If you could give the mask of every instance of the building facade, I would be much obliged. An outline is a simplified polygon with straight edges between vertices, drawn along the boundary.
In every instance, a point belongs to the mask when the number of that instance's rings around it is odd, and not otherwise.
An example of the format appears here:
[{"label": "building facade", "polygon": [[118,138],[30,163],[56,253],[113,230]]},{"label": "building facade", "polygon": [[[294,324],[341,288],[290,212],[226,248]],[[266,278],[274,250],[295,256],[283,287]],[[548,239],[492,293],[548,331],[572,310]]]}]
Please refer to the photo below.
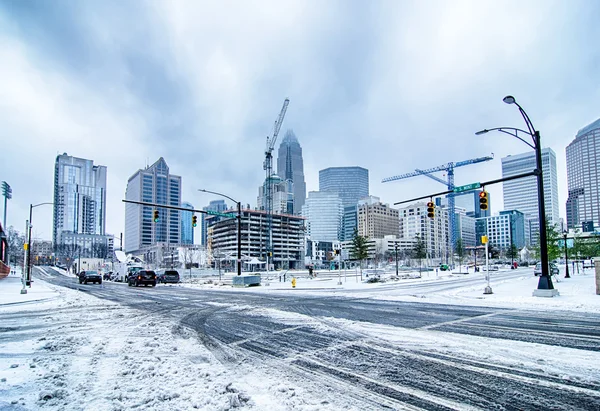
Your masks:
[{"label": "building facade", "polygon": [[[531,219],[533,229],[528,240],[529,245],[538,243],[539,222],[537,178],[534,176],[503,182],[504,210],[517,210],[523,212],[526,218]],[[542,162],[546,218],[549,224],[557,224],[559,220],[558,185],[557,180],[556,155],[552,149],[545,147],[542,151]],[[502,174],[503,178],[533,171],[536,167],[535,152],[525,153],[502,158]]]},{"label": "building facade", "polygon": [[369,195],[369,179],[368,170],[361,167],[332,167],[319,171],[319,192],[333,192],[338,194],[342,201],[342,206],[345,207],[356,205],[360,199]]},{"label": "building facade", "polygon": [[[272,269],[293,269],[304,268],[304,218],[298,216],[277,214],[272,214],[272,221],[273,255],[269,259]],[[241,249],[244,262],[254,258],[266,261],[266,248],[268,232],[267,219],[267,212],[260,210],[249,210],[242,210],[241,225]],[[222,218],[219,222],[216,216],[206,215],[209,236],[207,250],[208,255],[219,254],[237,256],[237,218]]]},{"label": "building facade", "polygon": [[273,201],[272,212],[276,214],[294,214],[294,186],[291,180],[283,180],[278,174],[273,174],[270,179],[267,179],[263,185],[259,187],[259,193],[257,199],[257,209],[262,210],[266,210],[267,206],[267,184],[271,183],[272,197]]},{"label": "building facade", "polygon": [[[459,208],[455,208],[456,213],[455,223],[457,226],[456,232],[459,234],[459,237],[462,241],[463,247],[471,247],[476,245],[476,219],[468,215],[465,209]],[[486,209],[481,211],[487,211]]]},{"label": "building facade", "polygon": [[306,220],[306,234],[309,239],[313,241],[324,242],[335,242],[340,240],[342,229],[342,219],[344,211],[341,198],[336,193],[330,192],[310,191],[302,210],[302,215]]},{"label": "building facade", "polygon": [[[137,254],[137,250],[142,250],[157,243],[179,244],[181,239],[181,224],[180,211],[166,208],[156,208],[159,215],[158,223],[153,221],[154,207],[127,203],[125,207],[125,251]],[[139,201],[172,206],[181,207],[181,176],[171,175],[165,160],[161,157],[152,165],[138,171],[129,178],[126,190],[126,199],[135,201]]]},{"label": "building facade", "polygon": [[409,239],[414,239],[418,237],[426,244],[427,258],[433,260],[438,263],[443,262],[448,263],[453,258],[450,254],[449,227],[449,221],[447,208],[435,207],[434,219],[427,216],[427,206],[425,202],[418,202],[405,207],[399,210],[399,226],[400,238]]},{"label": "building facade", "polygon": [[91,160],[70,156],[65,153],[57,156],[55,163],[54,180],[53,241],[56,246],[66,243],[62,235],[68,233],[71,239],[74,235],[92,235],[105,236],[106,206],[106,174],[107,170],[105,166],[95,166]]},{"label": "building facade", "polygon": [[480,236],[487,235],[489,244],[498,248],[503,251],[508,251],[513,243],[518,249],[522,249],[526,244],[526,240],[525,217],[523,213],[517,210],[507,210],[499,212],[499,215],[477,219],[478,245],[482,245]]},{"label": "building facade", "polygon": [[[192,224],[192,218],[194,214],[192,211],[180,211],[181,221],[181,226],[180,228],[181,232],[181,236],[180,243],[188,245],[194,244],[194,228]],[[182,202],[181,207],[191,210],[195,210],[192,204],[188,202]]]},{"label": "building facade", "polygon": [[[221,199],[215,200],[210,201],[209,205],[202,208],[204,211],[223,212],[227,210],[228,208],[225,201]],[[203,213],[201,215],[201,244],[207,247],[208,231],[208,223],[206,219],[206,215]],[[212,222],[214,223],[215,221],[213,218]]]},{"label": "building facade", "polygon": [[585,227],[587,231],[592,231],[600,225],[600,118],[579,131],[575,138],[566,148],[567,177],[568,187],[567,214],[567,228],[572,229],[577,228],[581,229]]},{"label": "building facade", "polygon": [[306,187],[304,175],[302,149],[295,134],[292,130],[287,130],[285,135],[279,146],[277,164],[277,173],[284,182],[288,182],[287,190],[291,192],[293,199],[293,203],[291,212],[296,215],[300,214],[306,198]]},{"label": "building facade", "polygon": [[393,209],[387,204],[381,203],[377,197],[371,196],[366,199],[360,200],[357,207],[357,226],[359,235],[372,239],[383,238],[387,235],[399,236],[399,213],[397,209]]},{"label": "building facade", "polygon": [[344,241],[352,240],[354,236],[354,232],[358,229],[358,216],[357,205],[344,207],[343,217],[342,222],[342,229],[341,240]]}]

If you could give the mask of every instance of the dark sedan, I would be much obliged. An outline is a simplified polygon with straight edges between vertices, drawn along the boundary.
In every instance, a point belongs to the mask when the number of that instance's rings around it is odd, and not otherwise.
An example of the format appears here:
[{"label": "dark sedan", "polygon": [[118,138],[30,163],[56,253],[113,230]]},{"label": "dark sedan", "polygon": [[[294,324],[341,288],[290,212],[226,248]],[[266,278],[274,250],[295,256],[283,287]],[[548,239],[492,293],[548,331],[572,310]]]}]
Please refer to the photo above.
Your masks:
[{"label": "dark sedan", "polygon": [[102,282],[102,277],[97,271],[89,270],[87,271],[82,271],[79,275],[79,283],[82,284],[87,284],[90,283],[88,282],[101,284]]},{"label": "dark sedan", "polygon": [[136,286],[142,285],[146,286],[149,285],[154,287],[157,283],[157,277],[155,272],[151,270],[141,270],[136,273],[131,273],[128,278],[128,286]]},{"label": "dark sedan", "polygon": [[166,270],[162,272],[159,272],[157,277],[159,283],[164,283],[162,284],[171,283],[179,283],[180,279],[180,277],[179,273],[175,270]]}]

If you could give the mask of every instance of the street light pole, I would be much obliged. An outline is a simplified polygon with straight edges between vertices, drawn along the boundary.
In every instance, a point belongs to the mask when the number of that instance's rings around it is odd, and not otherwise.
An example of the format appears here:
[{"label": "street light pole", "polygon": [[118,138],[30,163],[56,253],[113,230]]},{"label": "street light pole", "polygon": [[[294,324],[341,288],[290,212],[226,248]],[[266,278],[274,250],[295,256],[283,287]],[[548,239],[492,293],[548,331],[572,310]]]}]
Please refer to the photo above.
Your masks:
[{"label": "street light pole", "polygon": [[219,195],[228,199],[232,201],[237,204],[237,275],[240,276],[242,272],[242,268],[241,245],[241,202],[237,201],[230,197],[224,194],[203,189],[199,189],[199,191]]},{"label": "street light pole", "polygon": [[27,264],[26,281],[26,285],[31,286],[31,240],[32,218],[32,212],[33,208],[44,205],[52,205],[55,203],[49,202],[37,204],[36,205],[30,204],[29,224],[28,231],[28,236],[27,259]]},{"label": "street light pole", "polygon": [[[489,129],[485,129],[477,132],[476,135],[481,135],[491,131],[498,131],[513,136],[535,150],[536,168],[534,172],[537,178],[538,198],[538,208],[540,247],[542,273],[538,283],[538,290],[554,290],[551,278],[549,274],[549,264],[547,243],[546,216],[545,209],[542,160],[541,147],[541,139],[539,131],[536,130],[529,117],[513,96],[507,96],[502,100],[507,104],[515,104],[518,108],[526,123],[528,131],[520,129],[508,127],[501,127]],[[518,133],[523,133],[530,136],[534,144],[532,144],[520,137]]]},{"label": "street light pole", "polygon": [[564,232],[563,235],[564,241],[565,259],[566,271],[565,278],[571,278],[569,272],[568,258],[567,241],[567,232]]},{"label": "street light pole", "polygon": [[398,277],[398,244],[399,243],[395,242],[395,251],[396,269],[396,277]]}]

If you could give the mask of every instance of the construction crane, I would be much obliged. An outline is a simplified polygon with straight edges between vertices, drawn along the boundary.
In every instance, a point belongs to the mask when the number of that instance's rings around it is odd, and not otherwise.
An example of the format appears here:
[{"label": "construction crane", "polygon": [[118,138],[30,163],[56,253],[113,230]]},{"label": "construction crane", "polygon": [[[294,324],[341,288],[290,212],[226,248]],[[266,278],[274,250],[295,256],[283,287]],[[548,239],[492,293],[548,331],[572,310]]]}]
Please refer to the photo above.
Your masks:
[{"label": "construction crane", "polygon": [[[413,172],[385,178],[381,181],[383,183],[400,180],[422,175],[426,176],[442,184],[446,185],[448,190],[454,190],[454,170],[455,168],[487,161],[493,160],[493,152],[492,156],[488,156],[476,158],[458,162],[452,162],[428,169],[423,170],[417,169]],[[448,200],[450,235],[450,253],[453,254],[457,239],[459,236],[457,225],[455,223],[456,218],[455,213],[455,198],[456,194],[450,192],[447,196]],[[432,175],[432,173],[443,171],[447,172],[447,181]],[[469,192],[465,192],[458,195],[466,194]]]},{"label": "construction crane", "polygon": [[273,202],[273,185],[272,176],[273,172],[272,167],[272,154],[282,124],[289,104],[289,100],[287,97],[284,101],[281,111],[274,125],[273,133],[271,137],[267,136],[266,140],[265,159],[263,167],[266,172],[265,187],[266,201],[265,208],[267,216],[267,236],[266,255],[267,269],[268,271],[269,259],[269,254],[273,252],[272,245],[272,224]]}]

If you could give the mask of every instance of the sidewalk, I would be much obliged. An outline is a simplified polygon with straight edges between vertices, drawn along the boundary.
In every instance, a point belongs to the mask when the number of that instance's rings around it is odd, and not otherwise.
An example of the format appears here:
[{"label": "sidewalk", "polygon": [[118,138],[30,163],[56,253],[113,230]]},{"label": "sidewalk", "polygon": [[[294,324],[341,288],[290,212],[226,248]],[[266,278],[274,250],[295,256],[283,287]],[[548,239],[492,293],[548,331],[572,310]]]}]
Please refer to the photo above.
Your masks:
[{"label": "sidewalk", "polygon": [[24,303],[49,299],[59,296],[59,293],[51,289],[41,280],[33,278],[32,287],[26,287],[27,294],[19,294],[22,288],[21,275],[21,271],[18,267],[15,274],[11,272],[6,278],[0,279],[0,306]]}]

